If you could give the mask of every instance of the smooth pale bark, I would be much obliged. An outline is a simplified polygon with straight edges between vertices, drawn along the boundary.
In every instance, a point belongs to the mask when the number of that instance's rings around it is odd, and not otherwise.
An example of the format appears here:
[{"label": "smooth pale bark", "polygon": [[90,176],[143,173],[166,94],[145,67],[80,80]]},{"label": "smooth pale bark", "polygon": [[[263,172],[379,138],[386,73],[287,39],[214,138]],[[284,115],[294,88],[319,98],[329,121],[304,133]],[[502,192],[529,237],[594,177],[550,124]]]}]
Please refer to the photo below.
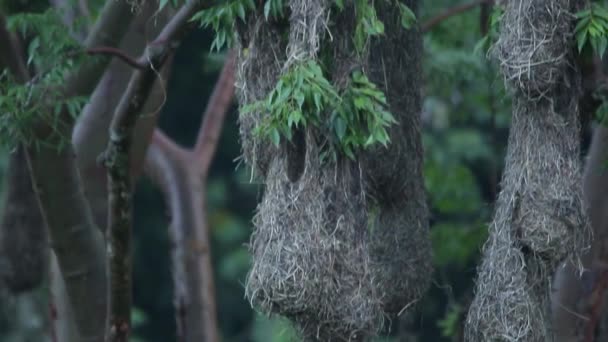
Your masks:
[{"label": "smooth pale bark", "polygon": [[[557,342],[575,342],[582,341],[587,332],[591,319],[599,319],[597,311],[594,314],[594,305],[602,305],[606,289],[599,288],[600,281],[608,269],[608,167],[608,128],[600,126],[595,128],[593,138],[586,162],[584,177],[584,195],[594,235],[594,239],[590,251],[584,255],[583,262],[586,271],[581,276],[574,265],[568,263],[559,269],[554,279],[552,302],[553,325]],[[605,305],[600,315],[608,316]]]},{"label": "smooth pale bark", "polygon": [[[62,108],[58,118],[63,124],[59,127],[52,127],[53,123],[41,120],[35,123],[32,128],[37,141],[45,141],[46,145],[27,147],[28,163],[44,219],[48,226],[53,248],[57,256],[82,341],[103,341],[107,316],[105,251],[102,236],[94,221],[90,206],[84,194],[72,147],[69,145],[61,150],[57,148],[61,141],[71,135],[74,121],[67,108]],[[91,32],[85,41],[85,48],[101,46],[117,46],[130,25],[133,14],[130,5],[123,1],[108,1]],[[58,89],[64,98],[90,95],[101,78],[110,58],[100,57],[87,59],[67,77]],[[49,103],[50,111],[55,103]],[[51,99],[58,102],[63,99]]]},{"label": "smooth pale bark", "polygon": [[[108,144],[108,132],[113,113],[121,97],[125,91],[133,68],[121,61],[115,59],[110,64],[103,77],[97,86],[89,102],[85,107],[74,129],[72,140],[76,153],[79,169],[82,174],[87,198],[90,201],[97,224],[101,227],[105,227],[107,220],[107,192],[106,171],[97,161],[98,157]],[[145,153],[155,127],[158,115],[166,98],[166,86],[170,68],[169,62],[160,71],[153,87],[135,127],[135,137],[131,150],[132,158],[131,173],[134,178],[138,177],[142,170]],[[156,13],[156,3],[151,2],[145,4],[120,45],[120,49],[131,56],[138,56],[142,53],[147,41],[158,34],[173,13],[171,6],[167,6],[165,10],[160,13]]]},{"label": "smooth pale bark", "polygon": [[206,184],[208,172],[216,150],[223,124],[234,94],[235,54],[233,50],[229,55],[207,106],[194,148],[186,149],[178,146],[159,131],[156,131],[146,158],[146,172],[163,192],[171,213],[170,234],[173,245],[172,253],[174,290],[174,302],[178,333],[178,340],[188,342],[214,342],[218,340],[217,318],[209,236],[206,201]]}]

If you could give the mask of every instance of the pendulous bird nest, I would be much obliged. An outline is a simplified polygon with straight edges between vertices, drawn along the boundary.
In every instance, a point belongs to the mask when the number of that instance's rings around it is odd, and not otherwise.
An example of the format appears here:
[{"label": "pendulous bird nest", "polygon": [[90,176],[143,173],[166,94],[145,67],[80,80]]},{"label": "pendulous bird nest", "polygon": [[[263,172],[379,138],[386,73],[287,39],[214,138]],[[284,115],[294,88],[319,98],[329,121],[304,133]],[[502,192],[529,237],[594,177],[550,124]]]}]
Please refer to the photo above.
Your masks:
[{"label": "pendulous bird nest", "polygon": [[[364,53],[356,53],[353,44],[355,12],[352,3],[340,12],[327,0],[289,0],[289,26],[266,19],[261,14],[248,20],[246,45],[241,47],[236,93],[242,106],[265,98],[273,88],[281,74],[295,64],[324,57],[329,60],[328,77],[337,89],[345,89],[352,69],[362,69],[380,89],[385,90],[391,111],[399,123],[390,128],[391,145],[360,152],[356,161],[339,155],[336,160],[323,157],[331,137],[323,128],[311,126],[297,129],[291,142],[283,141],[278,148],[255,132],[269,114],[261,111],[241,115],[239,120],[244,160],[265,184],[263,199],[257,209],[250,246],[253,262],[246,284],[246,294],[254,307],[267,314],[280,314],[290,319],[306,340],[343,341],[359,340],[379,332],[385,321],[408,308],[420,298],[429,286],[432,272],[432,259],[428,229],[428,212],[422,176],[422,152],[420,132],[420,62],[421,40],[418,30],[403,31],[397,11],[392,4],[377,4],[378,17],[385,23],[386,35],[369,42]],[[415,1],[407,3],[413,9]]]},{"label": "pendulous bird nest", "polygon": [[484,248],[476,286],[476,295],[469,310],[465,333],[467,341],[552,341],[549,312],[549,299],[551,279],[556,267],[566,259],[576,260],[590,242],[590,229],[582,197],[582,169],[580,155],[578,108],[579,87],[578,72],[569,64],[573,22],[569,14],[576,5],[576,1],[516,0],[507,3],[501,26],[501,35],[495,50],[507,83],[513,94],[513,115],[504,172],[489,239]]}]

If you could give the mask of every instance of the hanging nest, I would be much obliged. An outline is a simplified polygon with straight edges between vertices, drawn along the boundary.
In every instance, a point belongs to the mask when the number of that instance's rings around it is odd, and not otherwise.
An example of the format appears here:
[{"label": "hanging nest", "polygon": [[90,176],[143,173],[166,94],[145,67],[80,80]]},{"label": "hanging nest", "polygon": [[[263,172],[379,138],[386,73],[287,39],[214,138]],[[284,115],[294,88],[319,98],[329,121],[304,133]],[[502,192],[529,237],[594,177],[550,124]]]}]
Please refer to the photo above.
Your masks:
[{"label": "hanging nest", "polygon": [[540,98],[563,82],[562,78],[568,66],[568,55],[570,51],[572,39],[572,13],[570,4],[574,1],[566,0],[513,0],[506,2],[505,12],[501,20],[501,34],[492,52],[495,58],[499,61],[506,83],[523,94],[530,99]]},{"label": "hanging nest", "polygon": [[505,170],[494,220],[490,228],[491,239],[484,250],[484,260],[480,268],[476,297],[471,306],[467,323],[468,341],[543,341],[551,336],[549,332],[548,299],[550,280],[557,265],[567,258],[576,258],[588,244],[590,239],[590,230],[582,198],[582,171],[579,156],[577,93],[575,89],[568,88],[554,96],[558,103],[546,101],[532,103],[516,99]]},{"label": "hanging nest", "polygon": [[[590,239],[590,228],[582,198],[582,169],[580,155],[578,108],[579,84],[577,71],[567,65],[569,57],[563,52],[570,50],[559,35],[569,37],[570,20],[560,17],[563,22],[556,22],[557,15],[562,16],[570,7],[567,1],[513,1],[508,4],[498,49],[506,49],[505,42],[510,42],[512,51],[528,51],[531,39],[541,39],[524,33],[537,32],[527,26],[535,24],[545,32],[551,31],[549,25],[554,25],[555,47],[542,40],[537,45],[545,58],[553,53],[552,63],[535,63],[542,66],[530,67],[517,83],[511,84],[514,95],[513,116],[506,162],[494,219],[490,227],[490,237],[484,249],[476,287],[476,295],[468,314],[465,333],[467,341],[545,341],[553,339],[550,325],[549,302],[551,278],[557,266],[567,258],[578,261],[578,256],[588,246]],[[503,67],[507,81],[514,80],[512,69]]]},{"label": "hanging nest", "polygon": [[254,220],[256,229],[252,237],[251,249],[254,260],[247,282],[247,297],[251,299],[254,306],[265,312],[277,313],[292,319],[307,336],[329,336],[347,341],[362,333],[375,333],[381,324],[382,314],[373,289],[366,247],[367,234],[365,202],[359,169],[351,163],[321,164],[319,147],[309,133],[306,143],[305,168],[299,179],[293,183],[287,176],[289,166],[284,155],[274,159],[268,173],[265,195]]},{"label": "hanging nest", "polygon": [[[422,172],[423,160],[420,121],[421,103],[420,88],[422,84],[420,74],[422,45],[420,33],[417,28],[402,30],[399,13],[389,4],[381,2],[377,5],[379,18],[385,23],[385,36],[372,41],[367,71],[374,83],[385,91],[391,112],[399,123],[390,127],[391,143],[386,147],[372,148],[363,154],[362,167],[365,171],[368,196],[377,204],[378,214],[371,227],[371,253],[372,265],[378,289],[382,291],[382,300],[388,313],[396,314],[418,301],[430,285],[432,272],[432,254],[428,223],[428,212]],[[407,6],[415,9],[415,1],[408,1]]]},{"label": "hanging nest", "polygon": [[291,141],[285,141],[277,148],[253,133],[265,120],[267,113],[245,114],[240,119],[245,161],[265,179],[266,189],[254,220],[255,229],[250,244],[253,262],[246,284],[246,294],[253,306],[268,314],[280,314],[290,319],[305,339],[327,341],[359,340],[379,332],[387,314],[396,314],[419,299],[430,283],[432,257],[428,232],[428,215],[422,177],[422,151],[420,137],[420,95],[418,90],[421,42],[417,30],[402,34],[397,11],[388,5],[378,5],[380,19],[385,22],[388,38],[373,42],[363,53],[357,54],[353,45],[355,14],[352,2],[332,18],[332,23],[341,29],[330,37],[331,42],[324,40],[328,17],[328,0],[290,0],[289,40],[285,55],[275,52],[280,33],[260,34],[267,23],[250,24],[255,28],[246,58],[242,58],[239,89],[241,104],[263,99],[271,90],[279,76],[295,64],[328,56],[317,57],[321,46],[327,47],[331,57],[328,68],[334,87],[341,91],[348,86],[352,70],[363,70],[382,90],[391,89],[387,96],[391,109],[399,123],[390,128],[391,143],[388,148],[377,148],[360,154],[358,162],[343,157],[322,159],[331,138],[322,126],[295,130]]}]

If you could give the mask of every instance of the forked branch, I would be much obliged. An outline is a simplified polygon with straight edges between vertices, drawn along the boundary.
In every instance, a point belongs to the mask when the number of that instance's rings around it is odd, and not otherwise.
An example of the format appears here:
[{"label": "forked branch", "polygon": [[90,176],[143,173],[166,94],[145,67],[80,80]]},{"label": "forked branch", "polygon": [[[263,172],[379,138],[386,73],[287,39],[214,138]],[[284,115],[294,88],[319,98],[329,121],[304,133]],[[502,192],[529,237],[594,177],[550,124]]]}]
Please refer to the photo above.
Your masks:
[{"label": "forked branch", "polygon": [[217,147],[219,136],[234,93],[235,54],[233,50],[228,56],[204,115],[195,147],[191,150],[180,147],[159,131],[155,132],[152,143],[147,155],[145,171],[162,190],[171,213],[170,233],[174,248],[172,252],[173,260],[174,300],[178,332],[178,340],[189,342],[214,342],[218,341],[215,295],[209,240],[209,232],[205,199],[208,170]]}]

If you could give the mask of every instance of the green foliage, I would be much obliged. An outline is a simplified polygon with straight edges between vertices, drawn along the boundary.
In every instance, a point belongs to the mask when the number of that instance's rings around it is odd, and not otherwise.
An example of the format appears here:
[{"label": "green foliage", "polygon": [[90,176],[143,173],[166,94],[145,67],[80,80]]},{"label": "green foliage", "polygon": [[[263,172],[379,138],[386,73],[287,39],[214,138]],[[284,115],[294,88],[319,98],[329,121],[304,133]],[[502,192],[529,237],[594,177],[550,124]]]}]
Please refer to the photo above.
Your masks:
[{"label": "green foliage", "polygon": [[401,24],[404,29],[409,29],[413,27],[413,26],[416,22],[416,17],[413,11],[407,6],[398,0],[397,2],[396,2],[400,12],[400,20]]},{"label": "green foliage", "polygon": [[294,66],[282,76],[266,99],[244,107],[240,113],[245,114],[255,111],[264,111],[269,113],[268,118],[259,128],[258,133],[271,139],[274,144],[279,146],[281,134],[291,141],[293,128],[305,127],[310,124],[319,127],[322,123],[322,113],[326,108],[330,108],[340,101],[338,93],[325,77],[321,68],[315,61],[308,61]]},{"label": "green foliage", "polygon": [[443,267],[450,267],[465,268],[478,254],[478,247],[481,246],[487,237],[487,226],[484,224],[473,225],[469,224],[460,224],[442,223],[434,226],[431,232],[431,237],[434,253],[434,261],[436,266]]},{"label": "green foliage", "polygon": [[[329,151],[335,159],[339,151],[354,160],[357,150],[377,144],[385,146],[390,142],[387,128],[396,122],[393,116],[387,110],[388,105],[384,94],[360,71],[353,72],[349,85],[341,95],[325,77],[322,69],[317,62],[311,60],[294,66],[281,77],[266,99],[244,107],[241,112],[245,114],[255,111],[269,112],[267,119],[258,128],[258,134],[268,138],[278,147],[282,136],[291,141],[294,129],[312,126],[319,128],[329,137],[330,144],[333,148]],[[330,113],[329,121],[325,119],[324,113]]]},{"label": "green foliage", "polygon": [[[365,46],[372,37],[379,36],[384,34],[384,25],[382,21],[378,19],[376,10],[373,1],[363,0],[355,0],[356,23],[354,37],[354,42],[357,52],[361,53],[365,50]],[[385,0],[385,2],[390,3],[392,2],[398,9],[400,16],[400,23],[404,29],[411,29],[416,22],[416,17],[413,11],[407,6],[401,2],[396,0]],[[342,0],[340,0],[335,2],[339,9],[344,9],[344,4]]]},{"label": "green foliage", "polygon": [[247,12],[255,9],[255,4],[253,0],[233,0],[218,4],[195,14],[190,20],[199,22],[200,26],[206,28],[211,27],[215,33],[215,37],[210,48],[218,50],[225,46],[232,46],[234,39],[234,24],[237,19],[245,21]]},{"label": "green foliage", "polygon": [[268,19],[272,17],[277,18],[279,18],[283,16],[283,10],[286,4],[286,1],[284,4],[284,0],[266,0],[266,2],[264,6],[264,14],[266,19]]},{"label": "green foliage", "polygon": [[451,306],[443,319],[439,320],[437,324],[441,331],[442,337],[450,337],[455,336],[460,328],[461,322],[461,317],[464,312],[463,308],[457,303]]},{"label": "green foliage", "polygon": [[501,20],[504,13],[504,9],[500,6],[493,6],[491,15],[490,16],[490,23],[488,33],[483,37],[479,41],[476,45],[474,49],[475,53],[482,51],[487,52],[492,44],[498,39],[499,33],[499,25]]},{"label": "green foliage", "polygon": [[[3,114],[0,119],[0,135],[3,143],[12,145],[18,142],[42,144],[46,142],[32,139],[31,129],[34,120],[40,120],[41,116],[47,115],[46,121],[53,123],[54,130],[60,130],[62,123],[58,120],[61,112],[65,108],[74,117],[78,115],[86,101],[85,97],[71,97],[64,100],[61,87],[67,73],[74,69],[84,57],[77,42],[72,39],[67,35],[58,13],[51,9],[41,13],[25,13],[14,15],[8,18],[8,29],[29,38],[29,43],[27,47],[27,64],[30,69],[35,69],[36,73],[30,82],[20,85],[6,70],[0,74],[0,110]],[[60,145],[54,147],[61,148],[67,137],[63,137]]]},{"label": "green foliage", "polygon": [[378,18],[373,2],[369,2],[368,0],[356,0],[355,3],[356,19],[356,23],[354,37],[354,41],[357,52],[362,53],[365,49],[365,47],[371,37],[382,35],[384,32],[384,24]]},{"label": "green foliage", "polygon": [[256,315],[255,322],[253,326],[252,337],[253,341],[258,342],[285,342],[296,341],[298,340],[298,336],[295,330],[287,320],[278,317],[268,318],[261,315]]},{"label": "green foliage", "polygon": [[592,3],[589,7],[575,14],[578,21],[575,30],[577,45],[579,52],[581,52],[585,46],[590,45],[593,50],[602,58],[608,46],[608,11],[604,6],[597,3]]},{"label": "green foliage", "polygon": [[396,122],[392,114],[387,110],[388,106],[385,95],[360,71],[355,71],[352,75],[351,81],[342,96],[342,100],[332,115],[330,120],[333,124],[333,128],[342,150],[349,158],[355,159],[355,152],[359,149],[379,144],[387,146],[390,141],[387,128]]},{"label": "green foliage", "polygon": [[[231,47],[234,42],[234,25],[237,20],[245,21],[248,12],[256,10],[256,5],[254,0],[228,0],[220,3],[207,9],[197,12],[190,20],[198,22],[201,27],[214,29],[215,37],[211,46],[211,50],[221,50],[224,46]],[[287,3],[283,0],[266,0],[263,10],[266,20],[272,17],[277,18],[282,17],[284,8]],[[160,7],[165,7],[169,0],[161,0]]]},{"label": "green foliage", "polygon": [[159,0],[159,11],[163,10],[168,4],[170,4],[174,7],[176,7],[180,4],[180,0]]}]

